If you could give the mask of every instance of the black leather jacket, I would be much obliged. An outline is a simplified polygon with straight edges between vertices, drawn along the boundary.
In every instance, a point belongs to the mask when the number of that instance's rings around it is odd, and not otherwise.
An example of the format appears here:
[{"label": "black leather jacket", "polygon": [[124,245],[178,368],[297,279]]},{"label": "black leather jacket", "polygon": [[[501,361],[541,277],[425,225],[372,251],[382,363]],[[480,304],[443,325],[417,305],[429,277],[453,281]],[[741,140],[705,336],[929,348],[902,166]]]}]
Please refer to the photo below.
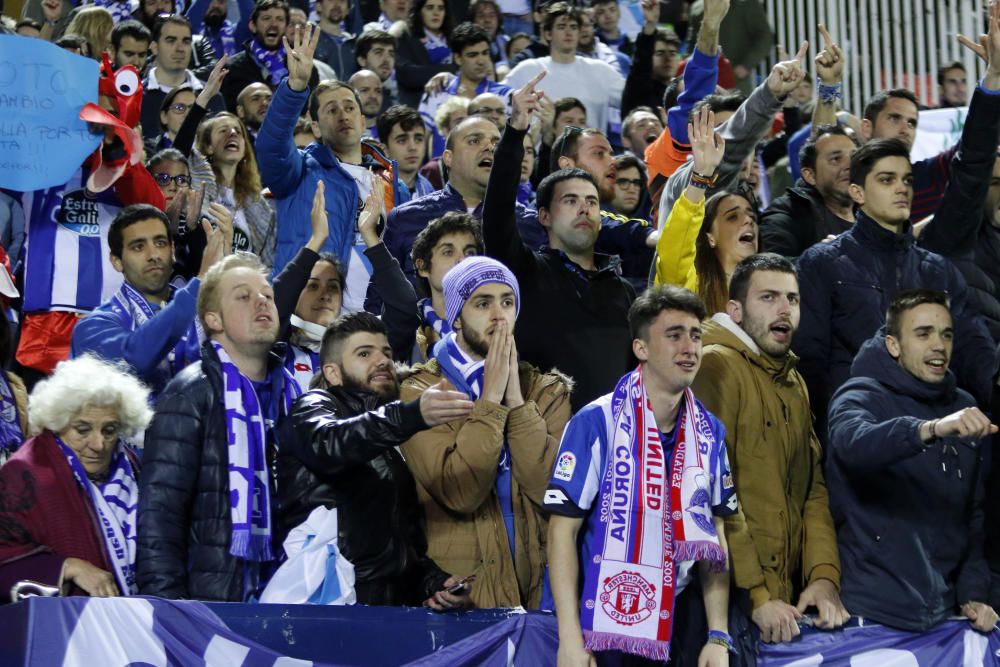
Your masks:
[{"label": "black leather jacket", "polygon": [[343,555],[354,564],[359,604],[416,605],[440,589],[449,576],[426,556],[426,542],[413,478],[396,448],[426,426],[417,401],[406,403],[395,401],[380,407],[376,394],[337,387],[309,391],[296,401],[290,418],[282,421],[279,438],[282,444],[277,464],[280,507],[277,521],[279,530],[286,533],[304,520],[318,506],[338,507],[339,547]]}]

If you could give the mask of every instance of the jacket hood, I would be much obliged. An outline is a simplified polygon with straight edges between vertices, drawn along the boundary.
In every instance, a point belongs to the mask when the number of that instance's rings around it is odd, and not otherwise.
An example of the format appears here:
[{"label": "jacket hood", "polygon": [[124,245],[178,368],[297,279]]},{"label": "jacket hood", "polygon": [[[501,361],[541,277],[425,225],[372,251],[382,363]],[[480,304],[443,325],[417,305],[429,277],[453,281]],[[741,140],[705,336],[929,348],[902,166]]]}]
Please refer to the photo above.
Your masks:
[{"label": "jacket hood", "polygon": [[787,377],[797,365],[798,357],[790,351],[780,358],[773,357],[763,352],[753,340],[748,333],[735,323],[727,313],[716,313],[709,321],[704,324],[704,345],[718,345],[732,349],[738,352],[752,364],[760,368],[770,375],[783,379]]},{"label": "jacket hood", "polygon": [[933,384],[922,381],[905,370],[889,353],[885,344],[885,327],[882,327],[876,335],[863,344],[853,362],[851,369],[851,377],[874,379],[897,393],[925,402],[945,401],[949,404],[953,401],[957,386],[956,378],[951,369],[947,371],[945,379],[940,383]]}]

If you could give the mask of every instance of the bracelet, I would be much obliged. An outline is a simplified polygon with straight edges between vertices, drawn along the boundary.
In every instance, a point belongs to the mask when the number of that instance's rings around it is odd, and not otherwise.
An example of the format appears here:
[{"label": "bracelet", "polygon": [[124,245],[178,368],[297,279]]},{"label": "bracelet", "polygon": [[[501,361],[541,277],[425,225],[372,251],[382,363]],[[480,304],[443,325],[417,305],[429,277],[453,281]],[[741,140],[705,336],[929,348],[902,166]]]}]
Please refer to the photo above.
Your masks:
[{"label": "bracelet", "polygon": [[706,189],[713,187],[717,180],[717,174],[713,173],[709,177],[692,170],[689,184],[697,188]]},{"label": "bracelet", "polygon": [[706,643],[718,645],[725,647],[730,652],[735,652],[735,647],[731,637],[727,632],[716,630],[710,630],[708,633],[708,638]]},{"label": "bracelet", "polygon": [[835,84],[829,85],[819,82],[817,85],[817,94],[821,103],[833,103],[843,100],[843,83],[839,82]]},{"label": "bracelet", "polygon": [[931,442],[936,441],[937,439],[936,430],[936,426],[939,420],[936,419],[929,422],[929,430]]}]

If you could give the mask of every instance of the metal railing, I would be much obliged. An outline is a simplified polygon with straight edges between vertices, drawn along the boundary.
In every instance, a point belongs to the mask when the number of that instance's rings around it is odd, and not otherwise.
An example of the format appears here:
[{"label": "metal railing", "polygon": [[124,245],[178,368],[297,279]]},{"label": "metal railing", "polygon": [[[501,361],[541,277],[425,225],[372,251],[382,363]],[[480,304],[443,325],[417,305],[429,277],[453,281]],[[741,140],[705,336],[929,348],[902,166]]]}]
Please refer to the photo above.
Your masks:
[{"label": "metal railing", "polygon": [[[844,84],[844,107],[859,116],[865,102],[877,91],[895,87],[905,87],[914,91],[923,104],[933,107],[938,104],[936,73],[940,65],[957,60],[962,62],[967,70],[970,90],[983,73],[983,66],[973,53],[959,44],[954,36],[960,32],[973,38],[984,31],[984,0],[764,0],[769,20],[774,30],[775,42],[784,45],[788,52],[794,53],[804,38],[810,42],[810,61],[806,67],[812,72],[812,59],[823,46],[816,27],[819,22],[825,23],[831,34],[844,49],[848,59]],[[775,52],[759,69],[759,74],[765,77],[777,56]]]}]

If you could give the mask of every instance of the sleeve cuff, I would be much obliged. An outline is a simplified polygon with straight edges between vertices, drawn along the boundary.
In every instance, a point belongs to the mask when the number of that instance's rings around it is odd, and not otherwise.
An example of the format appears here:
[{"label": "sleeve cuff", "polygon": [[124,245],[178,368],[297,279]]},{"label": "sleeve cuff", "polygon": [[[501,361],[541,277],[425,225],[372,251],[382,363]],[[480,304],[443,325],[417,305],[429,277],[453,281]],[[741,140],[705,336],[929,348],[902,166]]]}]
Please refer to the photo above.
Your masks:
[{"label": "sleeve cuff", "polygon": [[688,66],[695,65],[705,69],[716,68],[718,64],[721,53],[721,49],[717,49],[716,54],[712,55],[703,53],[696,47],[689,58]]},{"label": "sleeve cuff", "polygon": [[978,87],[977,85],[978,90],[989,96],[1000,96],[1000,89],[996,90],[992,90],[985,87],[984,83],[984,79],[980,81]]},{"label": "sleeve cuff", "polygon": [[838,590],[840,589],[840,572],[838,568],[831,564],[819,564],[813,568],[809,575],[808,580],[810,584],[819,579],[825,579],[833,583]]},{"label": "sleeve cuff", "polygon": [[770,601],[771,597],[765,585],[753,587],[749,592],[753,609],[757,609],[767,602]]}]

